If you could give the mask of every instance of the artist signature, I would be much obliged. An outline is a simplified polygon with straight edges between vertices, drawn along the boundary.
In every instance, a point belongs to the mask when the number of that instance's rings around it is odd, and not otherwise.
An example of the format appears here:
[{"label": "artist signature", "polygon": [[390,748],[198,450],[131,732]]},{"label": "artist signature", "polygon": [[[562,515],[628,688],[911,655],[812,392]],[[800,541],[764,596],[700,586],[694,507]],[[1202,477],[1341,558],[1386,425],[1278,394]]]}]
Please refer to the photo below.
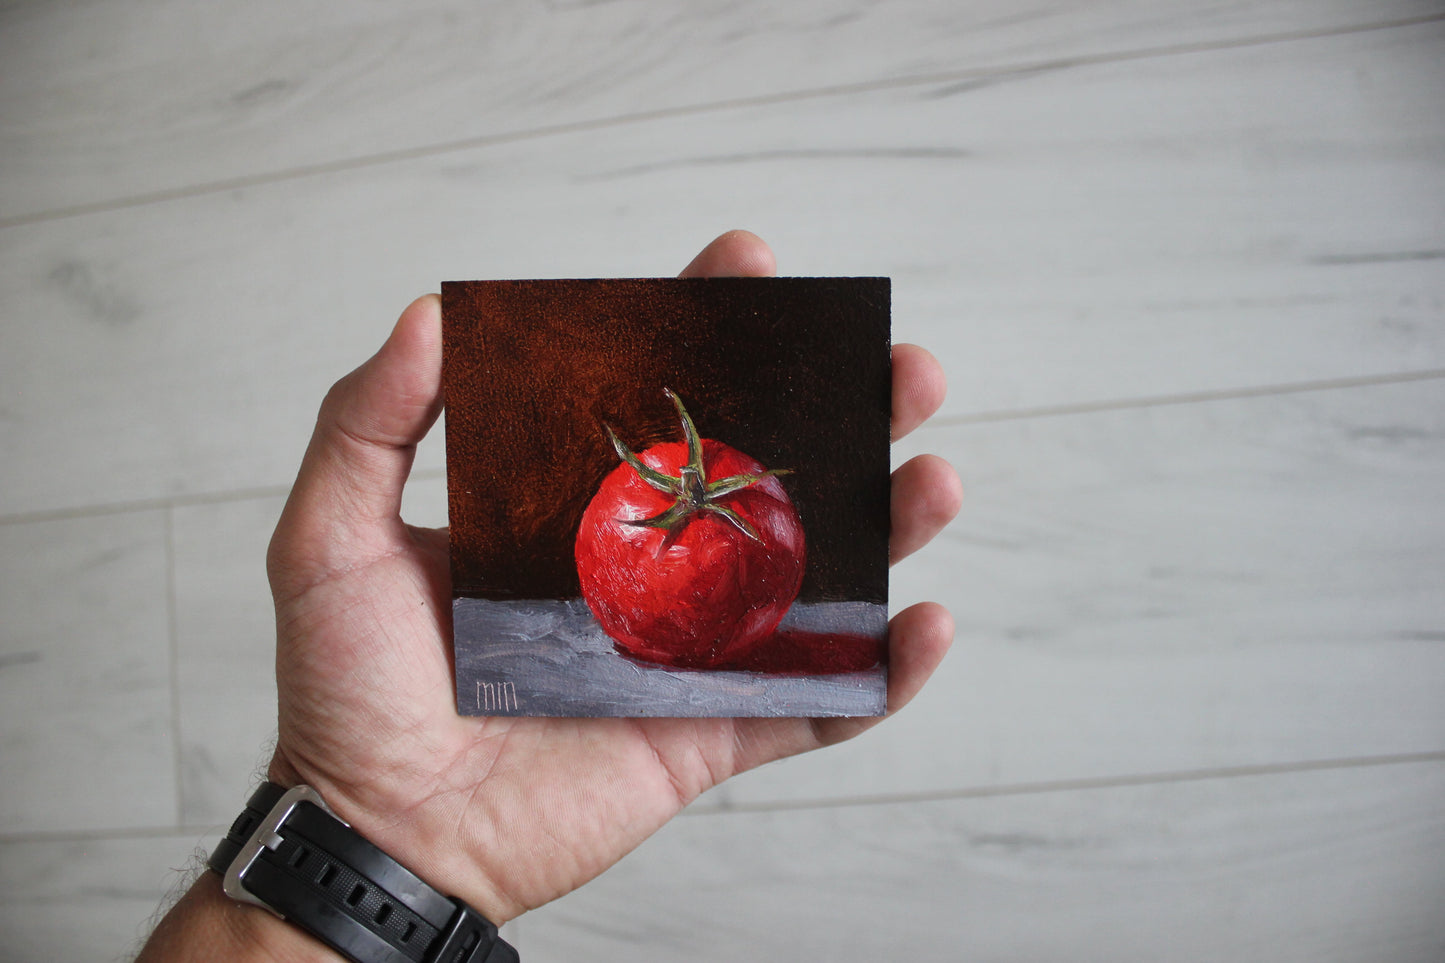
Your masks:
[{"label": "artist signature", "polygon": [[479,712],[496,712],[519,711],[520,705],[515,685],[511,682],[485,682],[477,681],[476,686],[476,707]]}]

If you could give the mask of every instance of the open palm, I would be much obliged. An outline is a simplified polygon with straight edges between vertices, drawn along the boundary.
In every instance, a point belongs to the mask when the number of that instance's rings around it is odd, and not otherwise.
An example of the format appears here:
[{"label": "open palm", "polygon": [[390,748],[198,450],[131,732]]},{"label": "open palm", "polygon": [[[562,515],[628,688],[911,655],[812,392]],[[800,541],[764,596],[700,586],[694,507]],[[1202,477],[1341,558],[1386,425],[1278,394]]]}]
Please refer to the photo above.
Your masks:
[{"label": "open palm", "polygon": [[[401,494],[417,444],[434,422],[441,408],[440,302],[430,295],[410,305],[380,352],[328,394],[300,473],[273,539],[268,562],[278,621],[279,738],[270,778],[283,784],[309,783],[346,821],[439,889],[468,901],[499,923],[568,892],[609,867],[702,792],[737,773],[772,760],[851,737],[878,720],[474,718],[457,715],[454,701],[446,531],[408,527],[399,517]],[[927,542],[957,511],[960,495],[956,476],[943,460],[923,455],[894,472],[891,553],[895,562]],[[943,657],[953,626],[942,607],[926,604],[907,609],[891,620],[890,712],[906,704]],[[943,377],[935,361],[920,348],[901,344],[894,349],[894,438],[902,436],[932,414],[943,398]],[[754,236],[735,231],[716,240],[683,272],[685,276],[763,276],[773,273],[772,253]]]}]

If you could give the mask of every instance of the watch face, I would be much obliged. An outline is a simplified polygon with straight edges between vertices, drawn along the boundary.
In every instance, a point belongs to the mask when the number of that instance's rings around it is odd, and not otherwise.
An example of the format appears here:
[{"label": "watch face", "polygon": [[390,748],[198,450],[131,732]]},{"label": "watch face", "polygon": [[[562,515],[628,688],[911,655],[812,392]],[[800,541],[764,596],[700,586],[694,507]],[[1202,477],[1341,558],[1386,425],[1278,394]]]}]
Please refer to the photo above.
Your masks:
[{"label": "watch face", "polygon": [[890,406],[889,280],[883,278],[736,278],[458,282],[443,284],[447,448],[457,707],[467,714],[595,716],[852,716],[881,714],[886,706]]}]

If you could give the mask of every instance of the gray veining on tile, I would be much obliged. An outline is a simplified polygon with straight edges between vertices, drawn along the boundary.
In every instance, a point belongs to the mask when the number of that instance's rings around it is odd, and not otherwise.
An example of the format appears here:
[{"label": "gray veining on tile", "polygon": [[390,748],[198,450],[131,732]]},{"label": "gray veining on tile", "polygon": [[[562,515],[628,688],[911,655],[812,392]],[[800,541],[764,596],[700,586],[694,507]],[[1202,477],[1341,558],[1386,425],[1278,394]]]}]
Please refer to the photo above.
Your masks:
[{"label": "gray veining on tile", "polygon": [[1310,773],[999,798],[760,814],[710,815],[676,821],[590,886],[524,917],[526,960],[542,963],[576,960],[840,960],[1218,961],[1227,960],[1434,962],[1445,948],[1438,901],[1445,886],[1445,817],[1438,802],[1445,785],[1445,764],[1423,763],[1372,771]]},{"label": "gray veining on tile", "polygon": [[34,213],[295,169],[342,163],[358,156],[403,154],[418,147],[694,105],[880,82],[913,76],[1054,62],[1194,44],[1249,42],[1250,38],[1307,34],[1440,13],[1430,0],[1382,0],[1365,8],[1342,0],[1141,4],[1124,0],[1085,5],[992,0],[942,7],[931,0],[841,7],[831,0],[678,5],[661,1],[542,7],[520,0],[476,6],[435,0],[391,10],[343,5],[305,7],[274,0],[225,11],[160,0],[141,3],[19,4],[0,12],[0,61],[7,65],[0,139],[8,175],[0,185],[0,216]]},{"label": "gray veining on tile", "polygon": [[0,526],[0,648],[0,772],[0,834],[82,829],[110,829],[173,824],[176,818],[171,717],[169,647],[166,607],[166,549],[164,516],[160,512]]},{"label": "gray veining on tile", "polygon": [[[893,274],[897,337],[928,341],[956,374],[948,414],[1445,367],[1445,282],[1431,259],[1319,265],[1310,258],[1438,248],[1445,133],[1427,97],[1445,27],[1435,26],[1137,63],[1081,67],[940,101],[897,91],[662,121],[634,130],[588,132],[0,232],[0,306],[9,327],[0,380],[13,387],[0,445],[19,456],[0,495],[0,512],[11,513],[287,484],[324,388],[371,352],[407,300],[446,277],[657,275],[671,270],[721,225],[744,222],[775,242],[785,274]],[[978,159],[880,158],[865,162],[789,161],[659,169],[635,178],[584,181],[592,173],[742,151],[873,149],[881,145],[978,150]],[[85,265],[92,284],[77,297],[47,279],[65,265]],[[136,310],[127,324],[96,324],[99,297]],[[418,465],[439,468],[440,446],[424,448]]]}]

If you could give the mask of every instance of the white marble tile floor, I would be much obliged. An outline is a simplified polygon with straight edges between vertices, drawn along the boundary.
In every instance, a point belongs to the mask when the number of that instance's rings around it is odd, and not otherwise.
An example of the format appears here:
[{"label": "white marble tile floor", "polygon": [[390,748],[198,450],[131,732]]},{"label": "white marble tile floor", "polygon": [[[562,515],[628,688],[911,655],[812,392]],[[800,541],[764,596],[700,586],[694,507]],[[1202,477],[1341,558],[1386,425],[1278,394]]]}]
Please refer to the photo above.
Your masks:
[{"label": "white marble tile floor", "polygon": [[174,766],[172,651],[168,626],[168,534],[164,512],[152,510],[0,525],[0,723],[4,726],[0,744],[0,839],[25,838],[35,833],[143,830],[177,824]]},{"label": "white marble tile floor", "polygon": [[[952,531],[894,572],[893,604],[939,598],[958,616],[957,648],[915,706],[855,743],[755,771],[713,792],[598,882],[509,926],[525,960],[734,959],[1440,961],[1445,946],[1445,301],[1445,10],[1437,0],[839,2],[496,2],[191,4],[173,0],[0,3],[0,946],[0,962],[122,960],[181,866],[233,818],[275,723],[264,550],[326,387],[374,350],[408,300],[450,278],[666,275],[722,229],[745,226],[773,242],[784,274],[890,274],[897,339],[924,342],[947,364],[953,388],[941,416],[897,452],[939,451],[957,465],[969,496]],[[440,432],[433,432],[405,501],[412,521],[445,524]]]},{"label": "white marble tile floor", "polygon": [[543,963],[648,959],[722,961],[743,958],[810,961],[865,959],[928,961],[993,960],[1271,960],[1438,960],[1445,948],[1439,922],[1439,865],[1445,858],[1445,818],[1437,802],[1445,781],[1439,761],[1367,767],[988,796],[711,815],[677,820],[591,886],[525,917],[528,958]]}]

